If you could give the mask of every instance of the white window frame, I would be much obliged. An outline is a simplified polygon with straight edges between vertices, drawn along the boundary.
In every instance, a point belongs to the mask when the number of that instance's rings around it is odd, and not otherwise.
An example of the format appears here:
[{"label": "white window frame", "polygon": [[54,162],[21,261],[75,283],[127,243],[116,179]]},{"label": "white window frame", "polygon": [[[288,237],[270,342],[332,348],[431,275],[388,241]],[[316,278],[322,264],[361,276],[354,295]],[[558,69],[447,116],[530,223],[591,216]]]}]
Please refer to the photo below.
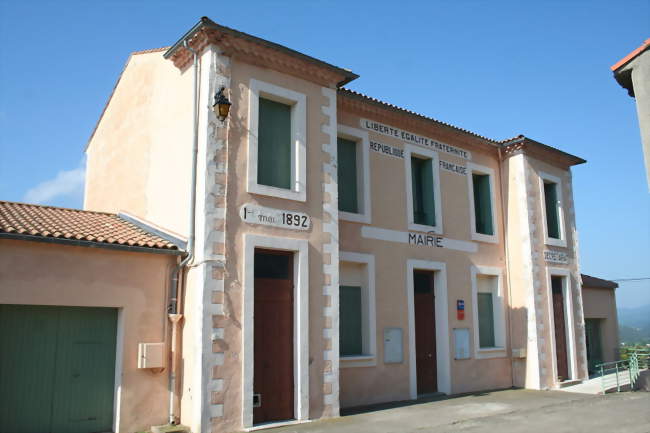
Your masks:
[{"label": "white window frame", "polygon": [[[471,239],[477,241],[493,243],[498,243],[498,226],[496,216],[496,206],[495,173],[493,169],[488,167],[469,162],[468,161],[467,166],[468,190],[470,206],[470,219]],[[476,232],[476,221],[474,196],[473,173],[488,175],[489,179],[491,206],[492,221],[494,234],[492,235],[488,235]]]},{"label": "white window frame", "polygon": [[[306,173],[306,95],[286,88],[254,79],[251,79],[249,89],[248,142],[247,187],[247,192],[257,194],[304,202],[306,201],[307,178]],[[292,168],[291,176],[292,182],[292,189],[287,189],[258,184],[257,176],[258,168],[259,101],[261,97],[291,106],[291,136],[292,144],[291,148]]]},{"label": "white window frame", "polygon": [[413,270],[421,270],[434,271],[434,301],[436,333],[436,349],[437,381],[438,391],[445,394],[451,394],[452,387],[451,376],[450,350],[449,311],[447,281],[446,264],[442,262],[429,261],[416,259],[407,259],[407,266],[406,284],[407,296],[408,324],[409,381],[409,388],[410,398],[414,400],[418,398],[417,387],[417,379],[415,333],[414,283]]},{"label": "white window frame", "polygon": [[578,379],[577,366],[576,342],[574,333],[575,329],[575,324],[573,312],[572,282],[570,269],[555,267],[548,267],[546,272],[547,284],[548,319],[549,321],[549,336],[551,343],[551,356],[553,376],[552,377],[554,383],[557,383],[557,364],[554,317],[551,276],[562,277],[563,284],[562,288],[564,305],[565,330],[566,334],[568,371],[570,376],[567,380],[574,380]]},{"label": "white window frame", "polygon": [[253,427],[253,390],[254,356],[254,259],[256,248],[260,248],[294,252],[294,270],[293,279],[294,283],[293,350],[294,380],[294,418],[299,421],[309,419],[309,273],[308,254],[309,244],[307,240],[248,234],[243,234],[244,248],[243,273],[243,300],[242,363],[243,367],[242,382],[242,424],[244,428]]},{"label": "white window frame", "polygon": [[338,137],[350,140],[355,142],[357,146],[357,171],[358,177],[357,194],[360,213],[354,213],[339,211],[339,220],[369,224],[371,223],[371,191],[369,153],[369,135],[367,131],[343,125],[338,125]]},{"label": "white window frame", "polygon": [[[503,284],[503,270],[498,267],[482,266],[472,265],[471,270],[472,300],[472,309],[475,358],[480,359],[506,357],[506,307]],[[477,278],[480,274],[497,278],[497,284],[492,292],[493,296],[493,312],[495,339],[496,347],[484,348],[480,348],[479,333],[478,302],[478,295],[479,291]]]},{"label": "white window frame", "polygon": [[[567,245],[565,228],[564,213],[563,186],[561,178],[544,172],[539,172],[540,184],[540,193],[542,214],[543,218],[542,218],[544,241],[546,245],[562,247],[566,247]],[[558,203],[558,220],[560,232],[560,239],[549,238],[548,233],[546,209],[545,203],[546,201],[544,187],[545,180],[556,184]]]},{"label": "white window frame", "polygon": [[[408,229],[413,231],[428,232],[439,234],[443,234],[442,208],[441,203],[442,201],[440,179],[439,156],[437,152],[412,145],[406,144],[404,148],[404,152],[406,183],[407,213]],[[424,159],[431,159],[434,190],[434,206],[436,225],[431,226],[414,223],[413,208],[413,199],[411,165],[411,156],[421,157]]]},{"label": "white window frame", "polygon": [[[362,289],[362,309],[366,311],[362,316],[362,337],[364,354],[359,356],[339,356],[340,368],[376,366],[376,342],[377,338],[376,331],[375,268],[375,259],[374,255],[351,252],[339,252],[339,262],[345,262],[364,265],[366,276],[366,283]],[[346,285],[339,274],[339,285]]]}]

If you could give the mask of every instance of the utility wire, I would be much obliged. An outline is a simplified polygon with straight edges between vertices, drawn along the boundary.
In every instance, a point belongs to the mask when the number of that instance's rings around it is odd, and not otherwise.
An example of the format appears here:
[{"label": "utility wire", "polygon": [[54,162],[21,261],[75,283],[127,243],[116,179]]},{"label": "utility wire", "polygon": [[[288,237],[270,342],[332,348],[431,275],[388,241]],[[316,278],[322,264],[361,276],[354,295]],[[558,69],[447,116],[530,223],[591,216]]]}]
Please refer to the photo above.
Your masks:
[{"label": "utility wire", "polygon": [[640,277],[638,278],[631,278],[615,279],[609,280],[612,281],[617,282],[636,281],[650,280],[650,277]]}]

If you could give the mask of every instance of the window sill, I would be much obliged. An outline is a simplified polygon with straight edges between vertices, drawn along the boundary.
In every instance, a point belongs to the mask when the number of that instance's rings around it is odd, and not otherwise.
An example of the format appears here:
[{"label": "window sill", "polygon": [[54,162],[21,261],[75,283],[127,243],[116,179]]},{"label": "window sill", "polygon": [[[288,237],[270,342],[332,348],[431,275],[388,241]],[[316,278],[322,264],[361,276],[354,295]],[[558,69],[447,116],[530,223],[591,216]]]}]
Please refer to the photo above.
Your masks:
[{"label": "window sill", "polygon": [[351,356],[340,356],[339,360],[340,362],[340,368],[344,368],[363,367],[375,366],[376,362],[375,355],[355,355]]},{"label": "window sill", "polygon": [[550,246],[563,247],[567,247],[567,243],[565,239],[560,239],[545,237],[545,244]]},{"label": "window sill", "polygon": [[299,191],[258,184],[249,184],[247,191],[249,193],[285,199],[289,200],[305,202],[306,200],[306,195],[305,191]]},{"label": "window sill", "polygon": [[471,238],[472,240],[482,242],[497,244],[499,242],[497,236],[498,235],[489,235],[473,232],[472,231]]},{"label": "window sill", "polygon": [[339,211],[339,219],[344,221],[361,223],[370,224],[371,222],[370,216],[365,214],[354,213],[342,211]]},{"label": "window sill", "polygon": [[485,348],[481,348],[477,349],[476,354],[476,359],[499,358],[503,358],[507,357],[506,350],[504,347],[489,347]]},{"label": "window sill", "polygon": [[442,233],[442,228],[439,226],[431,226],[420,224],[418,224],[410,222],[407,228],[411,231],[415,231],[429,233],[434,233],[437,235],[441,235]]}]

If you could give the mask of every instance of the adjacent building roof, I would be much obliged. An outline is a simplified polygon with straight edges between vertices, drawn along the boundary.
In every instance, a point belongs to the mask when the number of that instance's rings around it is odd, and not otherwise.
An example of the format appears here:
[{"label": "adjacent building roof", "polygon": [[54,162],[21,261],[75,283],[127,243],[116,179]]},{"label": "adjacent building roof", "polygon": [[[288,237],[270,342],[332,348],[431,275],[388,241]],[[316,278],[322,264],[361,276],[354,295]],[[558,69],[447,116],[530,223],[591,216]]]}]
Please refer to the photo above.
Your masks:
[{"label": "adjacent building roof", "polygon": [[153,233],[115,214],[109,213],[12,202],[0,201],[0,239],[5,238],[63,243],[86,246],[102,246],[135,251],[156,252],[165,252],[173,254],[183,254],[176,244]]},{"label": "adjacent building roof", "polygon": [[582,280],[582,288],[594,288],[615,289],[619,286],[615,281],[606,280],[584,274],[581,274]]},{"label": "adjacent building roof", "polygon": [[627,65],[640,55],[650,48],[650,38],[648,38],[638,47],[613,65],[610,68],[614,74],[615,78],[620,85],[627,90],[630,96],[634,97],[634,90],[631,75],[631,68],[625,68]]}]

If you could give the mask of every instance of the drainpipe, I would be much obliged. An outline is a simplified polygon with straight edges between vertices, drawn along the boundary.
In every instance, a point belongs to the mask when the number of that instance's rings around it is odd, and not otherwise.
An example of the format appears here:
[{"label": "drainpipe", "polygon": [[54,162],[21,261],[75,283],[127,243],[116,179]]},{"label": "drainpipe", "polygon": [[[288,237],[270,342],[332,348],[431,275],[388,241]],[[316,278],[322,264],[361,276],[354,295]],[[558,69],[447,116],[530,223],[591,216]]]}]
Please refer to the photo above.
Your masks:
[{"label": "drainpipe", "polygon": [[190,195],[189,236],[187,247],[187,254],[184,258],[172,271],[170,296],[168,308],[168,318],[172,322],[171,355],[171,366],[169,374],[169,424],[176,424],[180,421],[176,409],[176,394],[178,361],[177,363],[178,324],[184,315],[178,313],[178,301],[180,290],[180,274],[194,258],[195,236],[196,190],[198,146],[198,53],[190,47],[187,38],[182,44],[193,56],[193,103],[192,108],[193,136],[192,140],[193,144]]},{"label": "drainpipe", "polygon": [[508,283],[508,338],[510,347],[511,373],[511,381],[513,388],[515,385],[515,376],[514,369],[515,361],[512,355],[513,348],[512,319],[512,291],[511,276],[509,262],[509,258],[508,237],[506,219],[507,221],[507,214],[505,206],[506,200],[506,194],[504,193],[504,189],[506,180],[504,180],[503,173],[502,148],[498,147],[498,162],[501,198],[501,204],[500,208],[502,216],[502,224],[504,236],[504,243],[506,259],[506,271]]}]

